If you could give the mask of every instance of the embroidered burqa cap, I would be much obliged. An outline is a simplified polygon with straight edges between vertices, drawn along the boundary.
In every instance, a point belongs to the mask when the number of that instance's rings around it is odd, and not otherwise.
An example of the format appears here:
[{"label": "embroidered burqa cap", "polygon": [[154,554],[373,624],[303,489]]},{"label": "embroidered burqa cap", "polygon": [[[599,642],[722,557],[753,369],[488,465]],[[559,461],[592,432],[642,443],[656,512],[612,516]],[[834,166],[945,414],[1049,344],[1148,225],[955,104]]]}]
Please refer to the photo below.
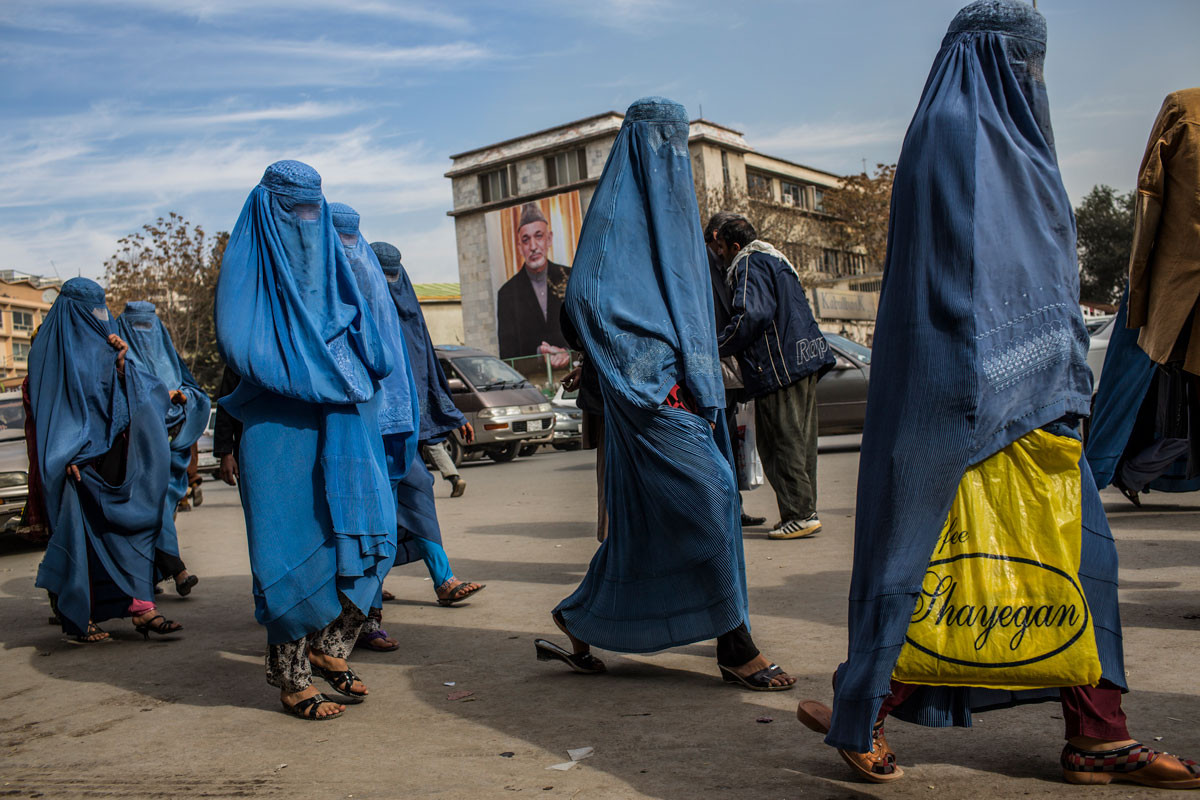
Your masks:
[{"label": "embroidered burqa cap", "polygon": [[[1072,425],[1089,411],[1092,378],[1085,359],[1089,339],[1080,314],[1074,218],[1057,164],[1041,67],[1045,49],[1045,19],[1021,0],[981,0],[965,7],[954,19],[936,57],[906,136],[897,166],[858,483],[854,561],[849,602],[849,653],[838,674],[831,746],[869,753],[872,724],[885,696],[931,553],[965,470],[1033,430],[1061,420]],[[1122,685],[1114,561],[1094,566],[1084,587],[1093,610],[1104,676]],[[914,699],[920,713],[897,709],[897,716],[930,724],[970,724],[971,692],[941,689]],[[1084,493],[1084,562],[1101,550],[1088,533],[1106,527],[1098,497]]]}]

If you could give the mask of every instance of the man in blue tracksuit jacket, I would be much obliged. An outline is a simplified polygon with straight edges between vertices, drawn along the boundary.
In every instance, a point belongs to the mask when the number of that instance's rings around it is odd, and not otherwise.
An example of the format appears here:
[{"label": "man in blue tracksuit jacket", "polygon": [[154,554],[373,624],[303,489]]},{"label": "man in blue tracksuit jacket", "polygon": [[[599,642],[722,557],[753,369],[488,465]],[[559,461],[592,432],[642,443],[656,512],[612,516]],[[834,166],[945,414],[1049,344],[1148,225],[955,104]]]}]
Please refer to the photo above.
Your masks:
[{"label": "man in blue tracksuit jacket", "polygon": [[742,217],[725,223],[717,234],[717,249],[728,266],[727,281],[733,290],[732,317],[718,336],[720,356],[737,355],[747,398],[754,400],[757,438],[766,476],[776,494],[781,519],[767,537],[774,539],[794,539],[813,535],[822,527],[816,512],[817,422],[816,383],[833,365],[835,359],[815,320],[795,269],[777,249],[757,238],[753,226]]}]

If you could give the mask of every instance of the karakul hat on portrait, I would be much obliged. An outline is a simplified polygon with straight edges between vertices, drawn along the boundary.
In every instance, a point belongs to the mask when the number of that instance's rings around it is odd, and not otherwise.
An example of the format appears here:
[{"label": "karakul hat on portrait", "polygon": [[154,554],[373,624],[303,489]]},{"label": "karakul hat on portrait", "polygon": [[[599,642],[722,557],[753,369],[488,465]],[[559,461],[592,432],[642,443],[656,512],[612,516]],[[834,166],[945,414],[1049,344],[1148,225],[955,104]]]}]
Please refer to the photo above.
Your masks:
[{"label": "karakul hat on portrait", "polygon": [[536,203],[530,202],[522,206],[521,213],[518,225],[518,230],[526,225],[538,222],[548,223],[548,221]]}]

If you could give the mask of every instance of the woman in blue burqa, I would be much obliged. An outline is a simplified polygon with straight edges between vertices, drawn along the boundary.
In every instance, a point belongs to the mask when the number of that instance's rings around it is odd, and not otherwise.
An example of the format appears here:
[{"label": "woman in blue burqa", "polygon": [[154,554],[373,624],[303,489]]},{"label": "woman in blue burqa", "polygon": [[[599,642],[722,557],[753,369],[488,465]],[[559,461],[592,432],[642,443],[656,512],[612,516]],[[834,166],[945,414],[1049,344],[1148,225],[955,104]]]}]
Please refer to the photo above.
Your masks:
[{"label": "woman in blue burqa", "polygon": [[[258,622],[267,627],[267,682],[279,688],[284,709],[305,719],[319,720],[342,714],[345,702],[362,702],[368,690],[346,661],[395,554],[395,508],[389,482],[379,414],[387,408],[380,386],[395,364],[355,279],[322,194],[320,174],[297,160],[272,163],[248,198],[230,237],[217,287],[215,320],[221,356],[242,381],[220,405],[243,423],[239,467]],[[310,684],[315,672],[344,700],[332,702]]]},{"label": "woman in blue burqa", "polygon": [[152,302],[129,301],[117,322],[118,333],[129,346],[128,359],[142,370],[157,377],[169,390],[173,410],[166,421],[171,447],[170,476],[160,535],[156,548],[156,567],[163,578],[172,577],[179,596],[187,596],[198,582],[198,578],[189,572],[181,557],[175,521],[176,507],[187,491],[189,482],[188,469],[191,458],[191,447],[202,435],[207,424],[211,402],[206,392],[201,389],[176,351],[169,333],[157,315],[155,306]]},{"label": "woman in blue burqa", "polygon": [[412,466],[397,485],[398,564],[423,560],[429,572],[439,605],[448,607],[465,600],[485,588],[484,584],[460,579],[454,575],[444,548],[434,501],[432,474],[423,466],[422,455],[427,447],[444,441],[452,431],[458,430],[464,442],[469,444],[474,438],[473,428],[452,401],[447,380],[439,362],[413,286],[402,264],[400,250],[384,241],[371,244],[388,286],[391,303],[403,330],[408,359],[412,369],[420,415],[419,446]]},{"label": "woman in blue burqa", "polygon": [[110,638],[95,623],[128,614],[142,635],[174,633],[183,627],[157,613],[153,601],[155,545],[160,532],[169,472],[169,446],[165,422],[174,413],[166,387],[155,377],[127,359],[128,347],[118,336],[101,287],[87,278],[68,279],[40,328],[29,355],[29,385],[36,429],[37,457],[44,488],[45,508],[52,534],[38,572],[37,585],[47,590],[64,629],[82,642],[98,642]]},{"label": "woman in blue burqa", "polygon": [[971,711],[1042,699],[1061,699],[1067,742],[1060,759],[1065,779],[1075,783],[1107,783],[1116,778],[1173,787],[1200,786],[1196,765],[1147,749],[1129,737],[1120,702],[1125,683],[1117,591],[1117,555],[1103,509],[1085,460],[1080,460],[1082,538],[1079,577],[1092,616],[1102,678],[1097,685],[1021,692],[899,683],[891,678],[935,547],[965,471],[1034,431],[1078,439],[1076,426],[1089,409],[1091,379],[1085,358],[1088,339],[1080,311],[1074,218],[1057,166],[1042,70],[1047,30],[1042,15],[1022,0],[980,0],[963,8],[950,24],[906,136],[895,175],[886,265],[877,324],[858,485],[855,543],[848,615],[849,656],[836,672],[833,711],[813,700],[800,703],[800,721],[821,732],[860,776],[880,783],[903,775],[882,732],[887,715],[928,726],[971,725]]},{"label": "woman in blue burqa", "polygon": [[724,399],[707,265],[688,151],[689,122],[684,107],[665,98],[644,98],[629,106],[584,220],[564,306],[599,377],[604,403],[608,535],[597,551],[580,586],[553,610],[554,623],[571,639],[571,651],[543,639],[535,642],[538,660],[561,660],[578,673],[600,673],[606,666],[589,651],[591,646],[627,653],[646,653],[717,638],[717,661],[723,680],[760,691],[791,689],[794,679],[759,653],[750,635],[738,495],[724,424]]}]

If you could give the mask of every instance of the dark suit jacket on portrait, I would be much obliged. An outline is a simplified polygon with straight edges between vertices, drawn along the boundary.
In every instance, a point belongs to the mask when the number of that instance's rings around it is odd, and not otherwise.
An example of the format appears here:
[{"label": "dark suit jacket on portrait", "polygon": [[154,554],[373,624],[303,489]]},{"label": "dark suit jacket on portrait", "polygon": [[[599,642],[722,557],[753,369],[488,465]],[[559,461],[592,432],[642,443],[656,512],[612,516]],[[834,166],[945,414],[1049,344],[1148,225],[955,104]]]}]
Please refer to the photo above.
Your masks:
[{"label": "dark suit jacket on portrait", "polygon": [[524,266],[502,286],[497,294],[497,314],[499,345],[500,358],[512,358],[537,354],[538,348],[543,341],[564,348],[569,346],[561,330],[559,317],[570,268],[550,261],[547,267],[548,292],[546,314],[543,318],[541,306]]}]

